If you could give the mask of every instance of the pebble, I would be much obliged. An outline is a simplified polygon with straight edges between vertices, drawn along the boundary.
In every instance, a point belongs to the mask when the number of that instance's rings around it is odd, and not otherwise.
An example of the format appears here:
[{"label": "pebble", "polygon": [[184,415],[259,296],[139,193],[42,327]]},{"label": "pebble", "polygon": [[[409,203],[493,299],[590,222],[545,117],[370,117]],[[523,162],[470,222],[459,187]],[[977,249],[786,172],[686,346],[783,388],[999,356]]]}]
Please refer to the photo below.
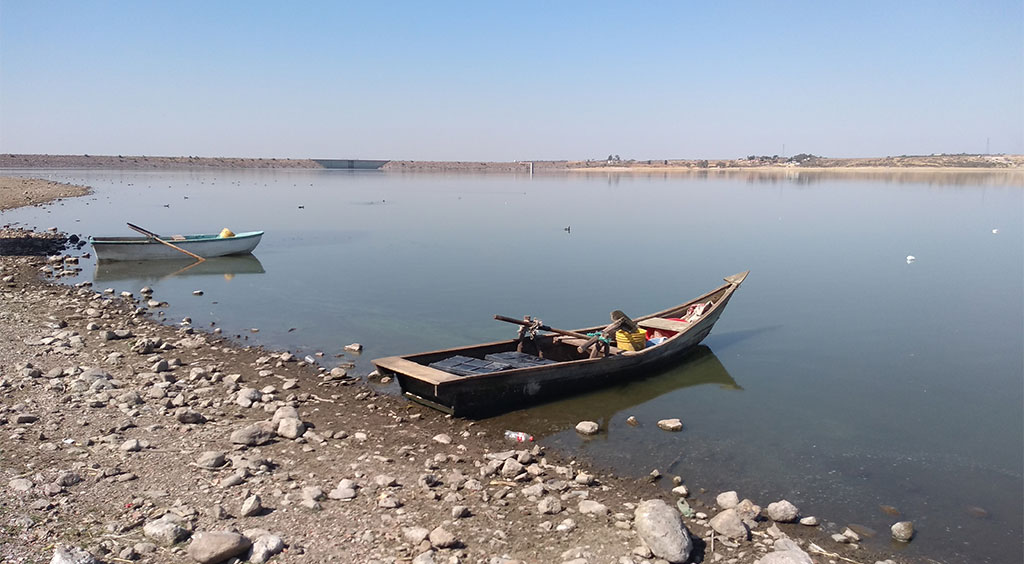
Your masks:
[{"label": "pebble", "polygon": [[442,433],[435,435],[432,439],[433,441],[443,445],[450,445],[452,442],[452,438],[447,434]]},{"label": "pebble", "polygon": [[276,436],[275,429],[268,424],[262,423],[258,423],[234,431],[230,436],[230,441],[235,444],[240,444],[250,446],[256,446],[268,443]]}]

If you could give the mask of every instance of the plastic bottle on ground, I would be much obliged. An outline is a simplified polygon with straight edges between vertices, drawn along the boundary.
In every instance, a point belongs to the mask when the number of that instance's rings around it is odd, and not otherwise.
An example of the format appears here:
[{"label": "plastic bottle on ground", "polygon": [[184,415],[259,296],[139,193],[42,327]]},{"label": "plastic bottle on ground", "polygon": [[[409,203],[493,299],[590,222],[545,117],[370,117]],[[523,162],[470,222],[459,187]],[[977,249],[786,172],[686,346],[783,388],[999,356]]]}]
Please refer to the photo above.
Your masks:
[{"label": "plastic bottle on ground", "polygon": [[506,430],[504,435],[507,440],[518,442],[533,442],[534,440],[533,436],[523,432],[516,431]]}]

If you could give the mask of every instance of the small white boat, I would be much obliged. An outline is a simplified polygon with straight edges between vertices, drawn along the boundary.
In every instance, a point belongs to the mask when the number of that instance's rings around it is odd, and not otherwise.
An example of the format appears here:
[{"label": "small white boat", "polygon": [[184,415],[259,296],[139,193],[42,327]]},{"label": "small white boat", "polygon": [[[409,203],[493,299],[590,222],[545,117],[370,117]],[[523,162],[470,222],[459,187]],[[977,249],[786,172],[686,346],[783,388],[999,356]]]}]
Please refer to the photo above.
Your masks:
[{"label": "small white boat", "polygon": [[185,256],[179,248],[204,258],[208,258],[251,253],[259,243],[264,231],[236,233],[229,237],[223,237],[218,234],[201,234],[169,236],[160,238],[135,236],[121,237],[91,237],[89,241],[95,251],[97,258],[102,261],[153,260],[181,259]]}]

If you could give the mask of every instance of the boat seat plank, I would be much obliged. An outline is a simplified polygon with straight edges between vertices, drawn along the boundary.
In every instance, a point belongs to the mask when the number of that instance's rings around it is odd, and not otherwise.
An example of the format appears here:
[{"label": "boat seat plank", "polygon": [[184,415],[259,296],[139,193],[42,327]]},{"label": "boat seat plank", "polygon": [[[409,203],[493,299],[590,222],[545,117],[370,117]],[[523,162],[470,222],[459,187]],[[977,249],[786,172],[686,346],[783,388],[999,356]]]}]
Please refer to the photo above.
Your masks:
[{"label": "boat seat plank", "polygon": [[681,321],[672,320],[663,318],[649,318],[651,319],[638,320],[637,325],[644,329],[660,330],[678,332],[683,332],[693,326],[693,324]]},{"label": "boat seat plank", "polygon": [[439,385],[448,382],[456,381],[461,379],[461,377],[439,370],[396,356],[374,361],[377,366],[397,373],[406,375],[428,383],[434,385]]}]

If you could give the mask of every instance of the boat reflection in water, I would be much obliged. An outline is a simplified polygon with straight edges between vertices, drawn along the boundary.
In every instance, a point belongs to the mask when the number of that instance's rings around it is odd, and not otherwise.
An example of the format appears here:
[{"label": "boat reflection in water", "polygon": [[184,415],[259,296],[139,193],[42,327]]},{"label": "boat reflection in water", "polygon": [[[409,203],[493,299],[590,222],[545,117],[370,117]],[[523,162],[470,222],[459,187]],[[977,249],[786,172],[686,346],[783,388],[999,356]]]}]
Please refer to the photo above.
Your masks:
[{"label": "boat reflection in water", "polygon": [[95,282],[141,281],[150,282],[173,277],[198,276],[223,276],[227,281],[239,274],[263,274],[265,270],[259,260],[254,255],[240,255],[211,258],[200,262],[189,259],[181,260],[117,261],[97,261],[94,277]]},{"label": "boat reflection in water", "polygon": [[512,412],[490,419],[490,421],[509,429],[525,430],[539,439],[574,428],[582,420],[597,421],[603,430],[608,430],[611,419],[618,413],[634,408],[659,397],[684,388],[708,384],[716,384],[723,389],[742,390],[709,347],[700,344],[682,360],[670,369],[656,372],[647,377],[630,379],[622,385],[613,385],[590,392]]}]

